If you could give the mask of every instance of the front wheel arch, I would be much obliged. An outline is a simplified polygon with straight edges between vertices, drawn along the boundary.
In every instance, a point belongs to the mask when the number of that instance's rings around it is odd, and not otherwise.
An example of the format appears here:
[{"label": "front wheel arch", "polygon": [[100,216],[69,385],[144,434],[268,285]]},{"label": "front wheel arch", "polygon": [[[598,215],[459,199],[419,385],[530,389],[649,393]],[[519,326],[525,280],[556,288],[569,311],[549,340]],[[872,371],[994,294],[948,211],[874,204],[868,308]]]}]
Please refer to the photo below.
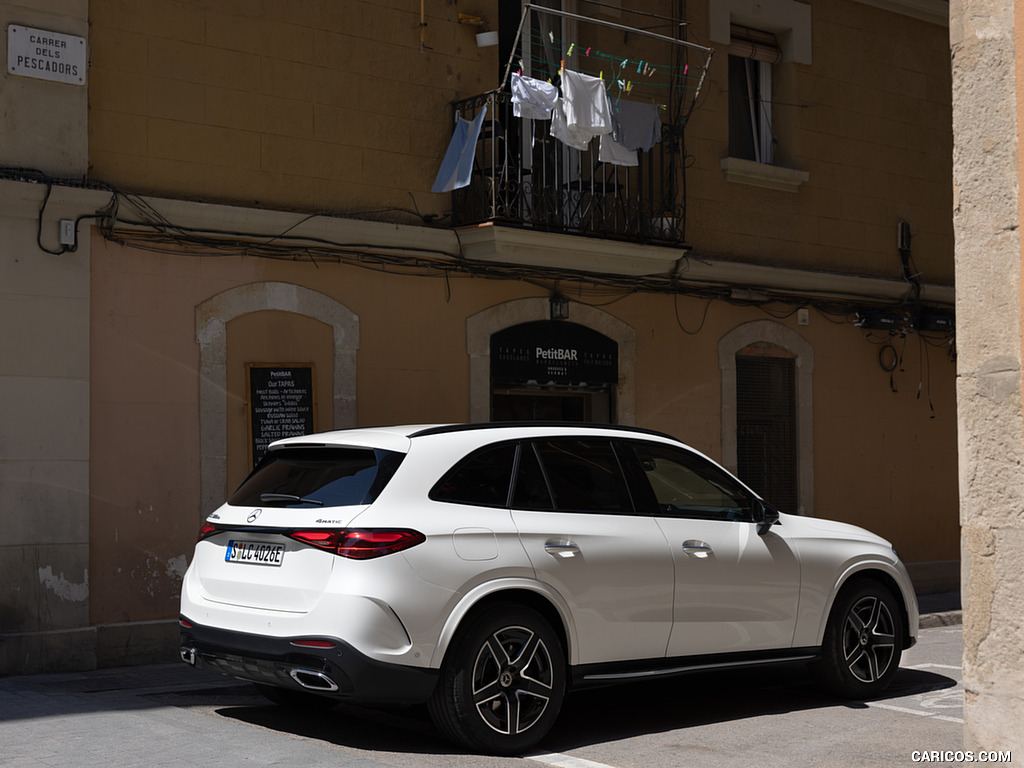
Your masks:
[{"label": "front wheel arch", "polygon": [[844,698],[865,699],[878,696],[888,687],[898,669],[902,651],[906,645],[906,618],[899,592],[880,580],[868,577],[852,578],[841,588],[831,606],[821,646],[821,656],[812,666],[813,677],[827,690]]},{"label": "front wheel arch", "polygon": [[829,612],[822,621],[818,636],[819,642],[823,640],[829,617],[846,591],[852,589],[865,582],[875,582],[886,588],[895,600],[899,609],[904,641],[903,651],[913,645],[911,629],[909,625],[909,612],[904,594],[897,580],[888,572],[874,568],[868,568],[848,573],[835,590],[829,605]]}]

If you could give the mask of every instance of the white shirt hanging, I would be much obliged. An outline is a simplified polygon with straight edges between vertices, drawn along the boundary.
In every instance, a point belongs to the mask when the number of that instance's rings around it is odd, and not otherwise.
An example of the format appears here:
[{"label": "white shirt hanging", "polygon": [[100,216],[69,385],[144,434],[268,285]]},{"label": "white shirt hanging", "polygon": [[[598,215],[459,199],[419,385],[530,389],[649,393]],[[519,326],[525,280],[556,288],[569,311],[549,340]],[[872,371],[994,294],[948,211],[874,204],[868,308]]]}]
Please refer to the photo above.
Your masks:
[{"label": "white shirt hanging", "polygon": [[565,112],[567,126],[575,132],[586,132],[593,136],[611,133],[612,129],[611,107],[604,81],[599,78],[564,69],[562,73],[562,84],[563,106]]},{"label": "white shirt hanging", "polygon": [[554,84],[515,73],[511,74],[511,87],[513,110],[514,116],[529,119],[551,119],[552,111],[558,97],[558,91]]}]

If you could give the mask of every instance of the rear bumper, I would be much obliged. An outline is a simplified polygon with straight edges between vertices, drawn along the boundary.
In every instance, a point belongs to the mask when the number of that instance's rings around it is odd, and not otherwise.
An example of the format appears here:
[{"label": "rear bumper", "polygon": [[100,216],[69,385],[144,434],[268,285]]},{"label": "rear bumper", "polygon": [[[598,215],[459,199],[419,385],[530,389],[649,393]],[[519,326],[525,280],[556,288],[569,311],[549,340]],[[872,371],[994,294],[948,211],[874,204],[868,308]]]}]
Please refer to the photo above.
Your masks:
[{"label": "rear bumper", "polygon": [[421,703],[429,698],[436,684],[437,671],[380,662],[367,657],[337,638],[321,637],[313,638],[331,643],[333,647],[317,648],[295,646],[292,641],[300,639],[270,637],[203,626],[181,615],[180,620],[180,655],[183,661],[199,668],[207,669],[244,680],[361,703]]}]

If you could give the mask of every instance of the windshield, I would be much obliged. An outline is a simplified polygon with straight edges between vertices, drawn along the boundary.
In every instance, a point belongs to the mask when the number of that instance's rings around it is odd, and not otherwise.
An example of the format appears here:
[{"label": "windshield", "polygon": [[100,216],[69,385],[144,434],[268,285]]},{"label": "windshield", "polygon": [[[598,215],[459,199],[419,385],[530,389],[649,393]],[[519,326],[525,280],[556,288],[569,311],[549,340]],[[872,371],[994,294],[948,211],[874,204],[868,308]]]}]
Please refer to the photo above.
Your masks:
[{"label": "windshield", "polygon": [[370,504],[374,501],[394,474],[405,455],[385,450],[320,447],[300,447],[282,449],[270,452],[230,498],[228,504],[235,506],[261,506],[306,508],[323,506],[332,507]]}]

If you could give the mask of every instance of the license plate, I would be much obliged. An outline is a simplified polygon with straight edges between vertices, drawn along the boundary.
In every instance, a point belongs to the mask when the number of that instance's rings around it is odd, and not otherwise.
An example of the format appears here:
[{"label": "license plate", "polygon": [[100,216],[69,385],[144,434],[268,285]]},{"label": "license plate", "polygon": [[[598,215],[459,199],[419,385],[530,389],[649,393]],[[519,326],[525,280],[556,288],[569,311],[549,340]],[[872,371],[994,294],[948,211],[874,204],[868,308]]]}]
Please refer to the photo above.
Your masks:
[{"label": "license plate", "polygon": [[225,556],[225,562],[233,562],[277,567],[282,565],[285,546],[281,544],[268,543],[264,542],[229,540]]}]

